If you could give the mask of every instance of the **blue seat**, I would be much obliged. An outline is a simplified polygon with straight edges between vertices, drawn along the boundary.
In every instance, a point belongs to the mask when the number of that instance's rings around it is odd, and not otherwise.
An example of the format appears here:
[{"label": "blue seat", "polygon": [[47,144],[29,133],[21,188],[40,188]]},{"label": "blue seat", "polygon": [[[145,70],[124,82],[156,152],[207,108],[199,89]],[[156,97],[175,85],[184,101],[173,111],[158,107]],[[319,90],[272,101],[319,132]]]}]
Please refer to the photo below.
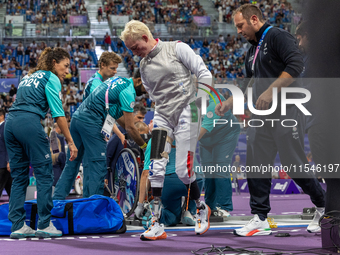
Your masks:
[{"label": "blue seat", "polygon": [[113,51],[117,53],[118,51],[117,47],[117,43],[113,41],[111,43],[111,47]]},{"label": "blue seat", "polygon": [[26,65],[29,61],[29,55],[25,55],[24,61],[24,65]]},{"label": "blue seat", "polygon": [[78,83],[78,78],[76,77],[72,77],[72,79],[71,80],[76,83]]},{"label": "blue seat", "polygon": [[16,70],[16,72],[15,73],[17,77],[21,76],[22,72],[22,70]]}]

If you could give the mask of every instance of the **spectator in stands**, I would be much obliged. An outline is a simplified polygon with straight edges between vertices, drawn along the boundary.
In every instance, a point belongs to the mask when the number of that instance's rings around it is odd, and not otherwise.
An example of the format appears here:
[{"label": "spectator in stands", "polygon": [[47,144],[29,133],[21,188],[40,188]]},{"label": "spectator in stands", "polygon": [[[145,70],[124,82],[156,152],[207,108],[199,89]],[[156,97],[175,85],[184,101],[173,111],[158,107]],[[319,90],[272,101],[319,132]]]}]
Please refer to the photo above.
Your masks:
[{"label": "spectator in stands", "polygon": [[71,68],[70,68],[72,76],[74,77],[78,77],[78,69],[77,69],[75,64],[73,63],[72,62]]},{"label": "spectator in stands", "polygon": [[81,56],[80,54],[82,60],[87,60],[89,57],[87,53],[85,52],[87,51],[82,50],[81,52]]},{"label": "spectator in stands", "polygon": [[15,65],[11,62],[9,65],[7,76],[8,78],[12,78],[16,77],[16,73],[15,75],[16,70]]},{"label": "spectator in stands", "polygon": [[62,22],[63,24],[68,23],[68,15],[66,10],[63,10],[61,16]]},{"label": "spectator in stands", "polygon": [[38,10],[37,13],[35,16],[35,20],[36,24],[38,24],[42,23],[42,20],[43,16],[42,15]]},{"label": "spectator in stands", "polygon": [[100,23],[102,18],[103,11],[101,6],[100,6],[97,11],[97,16],[99,24]]},{"label": "spectator in stands", "polygon": [[72,75],[73,74],[69,73],[65,76],[64,81],[64,82],[67,86],[69,84],[72,78]]},{"label": "spectator in stands", "polygon": [[85,4],[84,4],[83,5],[82,4],[80,8],[79,8],[81,16],[82,15],[86,15],[87,11],[86,6],[85,8]]},{"label": "spectator in stands", "polygon": [[7,65],[3,65],[1,72],[1,76],[4,78],[6,78],[8,73],[8,70]]},{"label": "spectator in stands", "polygon": [[63,49],[64,49],[68,52],[70,52],[72,49],[71,45],[67,43],[65,43]]},{"label": "spectator in stands", "polygon": [[34,41],[30,44],[30,48],[33,50],[34,50],[38,47],[35,41]]},{"label": "spectator in stands", "polygon": [[77,87],[76,87],[74,82],[70,82],[70,92],[73,91],[73,95],[77,95],[76,94],[78,91]]},{"label": "spectator in stands", "polygon": [[209,47],[209,43],[207,39],[205,38],[203,42],[203,45],[202,46],[206,48]]},{"label": "spectator in stands", "polygon": [[79,47],[78,43],[76,42],[78,41],[74,41],[72,45],[73,50],[77,50]]},{"label": "spectator in stands", "polygon": [[69,97],[66,99],[66,104],[68,108],[69,110],[71,106],[75,106],[77,105],[77,101],[74,95],[74,91],[72,90],[71,89]]},{"label": "spectator in stands", "polygon": [[49,23],[48,25],[47,20],[44,20],[44,21],[41,27],[42,31],[43,36],[44,35],[48,35],[49,31]]},{"label": "spectator in stands", "polygon": [[31,58],[29,60],[29,67],[32,68],[36,67],[37,63],[36,64],[36,60],[37,59]]},{"label": "spectator in stands", "polygon": [[78,103],[81,103],[83,99],[83,90],[79,90],[75,97]]},{"label": "spectator in stands", "polygon": [[28,65],[26,65],[23,70],[22,75],[23,77],[28,74],[29,70],[29,69]]},{"label": "spectator in stands", "polygon": [[73,57],[76,62],[80,61],[81,59],[81,53],[78,48],[77,50],[76,48],[76,52],[73,53]]},{"label": "spectator in stands", "polygon": [[89,45],[88,40],[85,40],[84,47],[85,50],[88,50],[86,49],[90,50],[91,48],[90,47],[90,43]]},{"label": "spectator in stands", "polygon": [[11,107],[13,102],[12,103],[12,99],[11,99],[9,94],[7,94],[5,99],[4,100],[4,105],[3,103],[4,108],[7,113],[9,112],[9,108]]},{"label": "spectator in stands", "polygon": [[9,20],[5,27],[6,36],[12,36],[13,31],[13,27],[12,20]]},{"label": "spectator in stands", "polygon": [[25,51],[25,55],[30,55],[31,51],[31,47],[29,46],[28,46]]},{"label": "spectator in stands", "polygon": [[26,12],[26,20],[28,21],[32,21],[31,18],[31,14],[32,16],[33,10],[31,9],[27,9]]},{"label": "spectator in stands", "polygon": [[105,50],[108,50],[108,47],[111,46],[111,38],[109,34],[107,33],[109,32],[107,32],[104,38],[104,44]]},{"label": "spectator in stands", "polygon": [[236,76],[238,79],[242,79],[245,78],[244,74],[241,68],[238,68],[238,71]]},{"label": "spectator in stands", "polygon": [[7,43],[9,44],[5,47],[6,55],[11,55],[14,49],[11,44],[12,43]]},{"label": "spectator in stands", "polygon": [[9,92],[9,96],[12,97],[17,93],[17,89],[14,84],[11,84],[11,88]]},{"label": "spectator in stands", "polygon": [[[41,46],[38,46],[36,50],[37,58],[39,58],[43,50],[42,51]],[[58,47],[59,47],[59,46],[58,45]]]},{"label": "spectator in stands", "polygon": [[15,57],[13,57],[11,62],[13,63],[16,70],[21,70],[22,69],[19,62],[17,61]]},{"label": "spectator in stands", "polygon": [[8,66],[10,62],[9,58],[7,55],[6,57],[2,62],[3,66]]},{"label": "spectator in stands", "polygon": [[19,55],[23,55],[24,53],[24,48],[21,42],[20,41],[17,47],[17,53],[18,57]]},{"label": "spectator in stands", "polygon": [[81,60],[79,63],[78,61],[78,66],[76,67],[80,68],[84,68],[84,64]]},{"label": "spectator in stands", "polygon": [[38,55],[37,54],[35,49],[33,49],[31,53],[30,51],[30,59],[34,59],[34,61],[37,60]]}]

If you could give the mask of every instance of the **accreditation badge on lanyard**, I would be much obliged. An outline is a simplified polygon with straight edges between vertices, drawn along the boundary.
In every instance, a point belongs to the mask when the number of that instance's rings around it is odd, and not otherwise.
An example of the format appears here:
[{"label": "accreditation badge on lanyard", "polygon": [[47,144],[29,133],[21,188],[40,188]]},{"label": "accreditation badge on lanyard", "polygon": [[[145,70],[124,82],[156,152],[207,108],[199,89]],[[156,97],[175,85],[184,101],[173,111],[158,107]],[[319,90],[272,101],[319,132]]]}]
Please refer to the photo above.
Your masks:
[{"label": "accreditation badge on lanyard", "polygon": [[109,113],[109,100],[108,96],[109,90],[114,82],[120,78],[115,78],[108,87],[106,91],[105,98],[105,109],[107,112],[107,116],[106,118],[103,126],[101,132],[107,139],[109,139],[111,135],[112,129],[116,121],[115,120]]},{"label": "accreditation badge on lanyard", "polygon": [[258,45],[255,53],[252,65],[252,74],[254,74],[254,70],[255,62],[261,46],[265,37],[267,33],[272,27],[273,26],[269,26],[263,33]]}]

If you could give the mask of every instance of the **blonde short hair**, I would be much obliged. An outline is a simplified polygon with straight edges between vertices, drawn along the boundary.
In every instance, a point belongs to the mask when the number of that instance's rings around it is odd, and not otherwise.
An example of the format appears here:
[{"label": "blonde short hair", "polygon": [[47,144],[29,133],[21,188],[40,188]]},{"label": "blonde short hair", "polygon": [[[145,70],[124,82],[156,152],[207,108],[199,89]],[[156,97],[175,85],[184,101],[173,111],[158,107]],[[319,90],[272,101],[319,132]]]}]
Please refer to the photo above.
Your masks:
[{"label": "blonde short hair", "polygon": [[110,65],[110,62],[116,63],[118,64],[122,62],[122,60],[120,56],[113,52],[109,52],[107,51],[102,53],[100,58],[98,62],[98,65],[101,70],[101,64],[103,63],[104,66],[106,66]]},{"label": "blonde short hair", "polygon": [[149,128],[147,124],[143,122],[137,122],[136,121],[135,126],[139,132],[139,133],[146,132],[150,129]]},{"label": "blonde short hair", "polygon": [[136,41],[142,39],[142,36],[145,35],[150,39],[153,39],[153,37],[148,27],[142,22],[134,20],[130,20],[125,26],[124,31],[122,31],[120,38],[121,40],[125,42],[126,40],[131,39],[134,41]]}]

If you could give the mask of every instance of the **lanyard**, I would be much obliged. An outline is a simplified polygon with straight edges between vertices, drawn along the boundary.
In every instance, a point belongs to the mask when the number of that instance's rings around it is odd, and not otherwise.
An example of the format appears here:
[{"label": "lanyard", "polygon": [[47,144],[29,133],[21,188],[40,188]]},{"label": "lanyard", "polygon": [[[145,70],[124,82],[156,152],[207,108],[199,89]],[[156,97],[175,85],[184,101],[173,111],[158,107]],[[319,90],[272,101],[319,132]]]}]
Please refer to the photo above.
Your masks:
[{"label": "lanyard", "polygon": [[259,50],[267,33],[272,27],[273,26],[269,26],[263,33],[258,45],[255,53],[252,65],[252,71],[254,74],[254,69],[255,61],[259,52]]},{"label": "lanyard", "polygon": [[108,96],[109,90],[113,83],[119,79],[121,77],[118,77],[113,80],[112,81],[110,85],[108,85],[108,87],[106,91],[105,98],[105,105],[106,107],[105,108],[107,112],[109,109],[109,101]]}]

